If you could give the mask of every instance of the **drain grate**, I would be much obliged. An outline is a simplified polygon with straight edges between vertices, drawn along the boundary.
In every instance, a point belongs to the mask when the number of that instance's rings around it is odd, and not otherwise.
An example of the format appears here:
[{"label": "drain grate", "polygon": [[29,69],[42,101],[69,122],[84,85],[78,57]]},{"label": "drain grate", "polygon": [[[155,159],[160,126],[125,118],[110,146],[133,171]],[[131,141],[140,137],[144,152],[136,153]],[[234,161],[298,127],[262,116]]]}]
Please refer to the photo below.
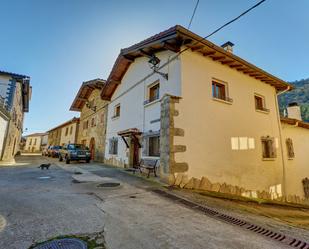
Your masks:
[{"label": "drain grate", "polygon": [[259,234],[268,238],[285,244],[298,249],[309,249],[309,242],[305,242],[270,230],[262,227],[245,221],[223,213],[221,213],[211,208],[206,207],[193,202],[182,198],[175,195],[159,189],[155,189],[153,192],[173,201],[195,210],[198,210],[209,216],[225,222],[231,224],[236,225],[245,229],[252,232]]},{"label": "drain grate", "polygon": [[86,249],[88,248],[86,243],[83,241],[78,239],[72,238],[67,238],[65,239],[59,239],[47,242],[36,247],[33,249]]},{"label": "drain grate", "polygon": [[120,183],[112,182],[105,182],[107,183],[102,183],[98,185],[97,186],[97,187],[102,188],[115,188],[120,187]]}]

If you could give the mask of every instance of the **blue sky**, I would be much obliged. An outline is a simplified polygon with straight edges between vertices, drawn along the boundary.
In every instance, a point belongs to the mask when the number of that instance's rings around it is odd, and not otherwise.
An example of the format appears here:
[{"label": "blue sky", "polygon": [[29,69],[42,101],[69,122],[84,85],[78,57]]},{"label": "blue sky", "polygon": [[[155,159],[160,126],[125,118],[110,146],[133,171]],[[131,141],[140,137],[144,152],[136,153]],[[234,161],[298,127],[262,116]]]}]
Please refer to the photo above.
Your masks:
[{"label": "blue sky", "polygon": [[[154,1],[130,0],[109,0],[0,0],[1,9],[0,22],[0,69],[28,75],[31,76],[31,83],[33,87],[33,93],[30,105],[30,112],[26,114],[25,127],[29,133],[45,131],[74,116],[80,113],[70,112],[69,108],[82,82],[98,77],[106,79],[121,48],[126,47],[177,24],[187,27],[195,4],[196,0],[158,0]],[[214,35],[209,40],[219,45],[229,40],[235,43],[234,53],[269,72],[287,81],[297,80],[309,77],[308,62],[309,27],[307,18],[309,6],[309,1],[305,0],[292,1],[288,0],[268,0],[241,19]],[[259,1],[250,0],[201,0],[191,27],[192,31],[203,37]]]}]

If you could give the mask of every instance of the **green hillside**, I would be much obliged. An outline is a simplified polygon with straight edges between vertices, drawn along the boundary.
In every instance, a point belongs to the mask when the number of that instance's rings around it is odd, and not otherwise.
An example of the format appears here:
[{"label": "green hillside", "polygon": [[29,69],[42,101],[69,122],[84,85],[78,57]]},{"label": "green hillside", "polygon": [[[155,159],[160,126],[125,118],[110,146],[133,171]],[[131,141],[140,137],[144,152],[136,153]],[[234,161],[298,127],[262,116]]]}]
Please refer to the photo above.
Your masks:
[{"label": "green hillside", "polygon": [[293,102],[297,102],[301,107],[301,111],[303,120],[309,122],[309,78],[307,79],[303,79],[298,81],[290,82],[289,83],[295,86],[295,89],[279,96],[279,100],[280,112],[283,113],[283,111],[287,106],[289,103]]}]

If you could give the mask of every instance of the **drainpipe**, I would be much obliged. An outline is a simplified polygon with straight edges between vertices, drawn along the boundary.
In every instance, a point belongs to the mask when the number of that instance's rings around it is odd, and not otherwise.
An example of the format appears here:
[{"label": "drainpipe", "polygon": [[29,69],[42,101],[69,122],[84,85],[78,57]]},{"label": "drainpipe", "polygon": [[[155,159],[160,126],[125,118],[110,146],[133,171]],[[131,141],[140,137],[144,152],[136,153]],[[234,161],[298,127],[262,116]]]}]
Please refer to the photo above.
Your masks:
[{"label": "drainpipe", "polygon": [[278,101],[278,96],[290,90],[291,88],[291,86],[286,86],[288,87],[284,90],[280,92],[275,94],[275,99],[277,118],[278,122],[279,134],[280,145],[281,151],[282,171],[282,195],[285,201],[286,201],[286,192],[287,194],[286,187],[286,166],[283,149],[284,146],[283,145],[282,128],[280,118],[279,108]]}]

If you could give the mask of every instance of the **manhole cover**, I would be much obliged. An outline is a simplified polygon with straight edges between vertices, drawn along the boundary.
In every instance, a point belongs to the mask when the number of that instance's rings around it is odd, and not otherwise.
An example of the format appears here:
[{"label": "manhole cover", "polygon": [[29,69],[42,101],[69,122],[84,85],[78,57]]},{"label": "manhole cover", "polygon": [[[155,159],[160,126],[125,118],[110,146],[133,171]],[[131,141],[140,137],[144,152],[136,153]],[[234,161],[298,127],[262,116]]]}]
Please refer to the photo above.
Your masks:
[{"label": "manhole cover", "polygon": [[84,241],[77,239],[73,238],[69,238],[67,239],[60,239],[47,242],[36,247],[33,249],[86,249],[88,248],[86,243]]},{"label": "manhole cover", "polygon": [[52,177],[48,176],[40,176],[42,177],[38,177],[38,179],[50,179]]},{"label": "manhole cover", "polygon": [[106,183],[102,183],[98,185],[97,186],[97,187],[102,188],[115,188],[120,187],[120,183],[112,182],[108,182]]}]

